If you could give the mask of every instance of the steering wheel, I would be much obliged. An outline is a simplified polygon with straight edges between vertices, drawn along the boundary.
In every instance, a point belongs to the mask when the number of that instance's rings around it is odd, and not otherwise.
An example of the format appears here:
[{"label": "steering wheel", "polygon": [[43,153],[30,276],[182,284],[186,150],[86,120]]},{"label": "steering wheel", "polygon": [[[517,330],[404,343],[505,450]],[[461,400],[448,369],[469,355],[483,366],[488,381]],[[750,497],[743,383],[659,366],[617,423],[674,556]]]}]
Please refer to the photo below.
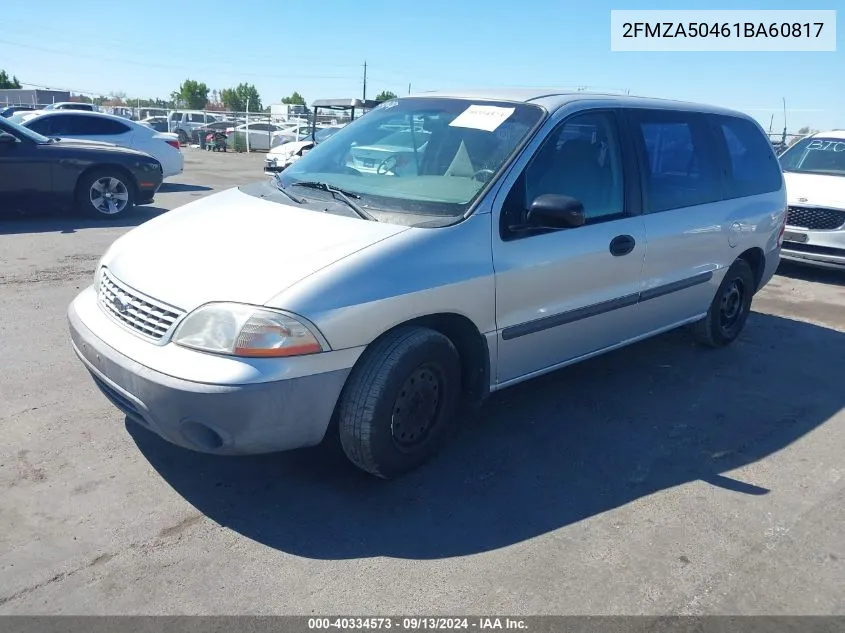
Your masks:
[{"label": "steering wheel", "polygon": [[[481,169],[472,174],[472,179],[477,180],[483,183],[487,182],[495,175],[495,171],[491,169]],[[486,175],[486,178],[479,178],[480,175]]]},{"label": "steering wheel", "polygon": [[376,173],[381,175],[385,175],[390,172],[395,168],[398,163],[398,158],[394,153],[383,159],[376,169]]}]

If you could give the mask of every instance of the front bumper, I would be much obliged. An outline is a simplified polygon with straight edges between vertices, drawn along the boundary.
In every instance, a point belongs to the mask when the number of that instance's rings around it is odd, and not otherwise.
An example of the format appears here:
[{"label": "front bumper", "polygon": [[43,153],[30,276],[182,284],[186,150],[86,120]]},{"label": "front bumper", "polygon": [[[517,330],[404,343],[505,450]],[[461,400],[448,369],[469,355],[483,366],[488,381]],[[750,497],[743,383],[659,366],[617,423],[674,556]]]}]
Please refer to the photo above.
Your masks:
[{"label": "front bumper", "polygon": [[845,270],[845,229],[831,230],[811,230],[787,225],[781,252],[781,259],[831,269]]},{"label": "front bumper", "polygon": [[[253,454],[281,451],[319,444],[324,436],[340,393],[351,367],[285,379],[247,384],[212,384],[181,379],[150,368],[128,357],[106,343],[84,323],[77,308],[77,301],[90,301],[90,293],[83,292],[69,308],[68,315],[73,348],[103,394],[127,416],[171,443],[200,452],[219,454]],[[197,353],[197,363],[202,363],[206,354]]]},{"label": "front bumper", "polygon": [[289,166],[293,162],[289,159],[280,159],[273,157],[266,157],[264,168],[265,172],[275,172],[277,173],[282,171]]}]

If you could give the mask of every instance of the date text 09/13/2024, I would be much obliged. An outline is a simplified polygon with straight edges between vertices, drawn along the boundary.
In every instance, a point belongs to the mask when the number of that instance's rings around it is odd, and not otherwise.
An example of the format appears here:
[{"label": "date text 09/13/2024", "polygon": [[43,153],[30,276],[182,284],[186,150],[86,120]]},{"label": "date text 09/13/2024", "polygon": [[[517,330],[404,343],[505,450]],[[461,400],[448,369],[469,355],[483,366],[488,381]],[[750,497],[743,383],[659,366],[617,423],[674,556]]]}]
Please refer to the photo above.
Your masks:
[{"label": "date text 09/13/2024", "polygon": [[499,617],[403,617],[399,618],[385,617],[317,617],[308,619],[308,630],[370,630],[374,629],[391,630],[447,630],[451,629],[462,630],[528,630],[525,620],[519,618]]}]

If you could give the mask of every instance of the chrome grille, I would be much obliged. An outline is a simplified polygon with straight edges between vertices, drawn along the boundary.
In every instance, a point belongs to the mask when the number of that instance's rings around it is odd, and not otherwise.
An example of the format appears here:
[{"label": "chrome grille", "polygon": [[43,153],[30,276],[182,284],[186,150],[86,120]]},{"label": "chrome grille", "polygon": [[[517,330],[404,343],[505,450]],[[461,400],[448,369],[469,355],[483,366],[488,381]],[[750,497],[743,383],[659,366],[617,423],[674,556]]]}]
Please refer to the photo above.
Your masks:
[{"label": "chrome grille", "polygon": [[787,225],[802,228],[813,230],[831,230],[841,228],[845,223],[845,211],[811,207],[802,207],[788,206]]},{"label": "chrome grille", "polygon": [[107,269],[103,269],[100,278],[98,293],[100,306],[111,318],[137,333],[149,339],[159,340],[169,332],[175,322],[183,313],[175,309],[140,295],[112,277]]}]

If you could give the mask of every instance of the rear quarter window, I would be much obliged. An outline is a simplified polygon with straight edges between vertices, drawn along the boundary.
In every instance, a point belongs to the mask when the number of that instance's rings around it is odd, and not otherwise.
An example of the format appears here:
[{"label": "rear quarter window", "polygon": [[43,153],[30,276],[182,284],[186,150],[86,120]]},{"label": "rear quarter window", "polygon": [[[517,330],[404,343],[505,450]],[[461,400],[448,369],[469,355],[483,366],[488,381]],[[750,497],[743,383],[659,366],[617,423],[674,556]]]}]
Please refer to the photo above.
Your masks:
[{"label": "rear quarter window", "polygon": [[716,136],[724,145],[728,160],[725,172],[725,198],[734,198],[757,195],[777,191],[782,185],[781,169],[770,143],[753,122],[741,118],[717,115],[714,119]]}]

